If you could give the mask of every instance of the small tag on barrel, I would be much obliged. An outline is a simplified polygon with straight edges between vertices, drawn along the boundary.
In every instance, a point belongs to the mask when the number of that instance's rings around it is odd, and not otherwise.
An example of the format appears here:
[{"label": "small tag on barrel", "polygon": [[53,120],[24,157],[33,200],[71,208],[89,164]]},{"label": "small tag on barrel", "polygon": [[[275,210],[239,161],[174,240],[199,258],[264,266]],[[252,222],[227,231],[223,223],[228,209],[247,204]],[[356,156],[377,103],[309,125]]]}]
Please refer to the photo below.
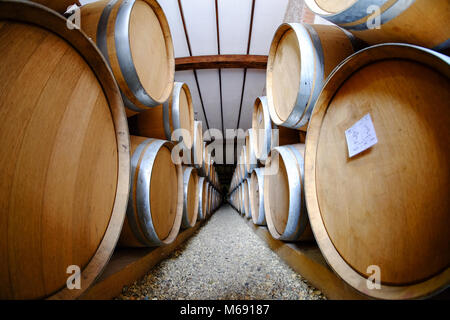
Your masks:
[{"label": "small tag on barrel", "polygon": [[365,116],[358,121],[351,127],[345,131],[349,155],[350,158],[373,146],[378,142],[375,130],[370,114],[366,114]]}]

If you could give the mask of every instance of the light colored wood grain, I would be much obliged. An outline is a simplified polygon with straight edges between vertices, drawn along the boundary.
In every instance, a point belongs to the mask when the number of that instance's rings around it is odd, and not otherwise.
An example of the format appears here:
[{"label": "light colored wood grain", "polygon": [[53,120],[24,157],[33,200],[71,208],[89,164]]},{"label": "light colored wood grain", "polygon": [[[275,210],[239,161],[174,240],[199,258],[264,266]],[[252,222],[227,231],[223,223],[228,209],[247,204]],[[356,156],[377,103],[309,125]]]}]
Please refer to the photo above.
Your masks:
[{"label": "light colored wood grain", "polygon": [[324,57],[324,81],[335,67],[354,52],[353,46],[347,35],[339,28],[335,26],[323,25],[317,25],[313,24],[311,26],[316,32],[320,40],[323,53]]},{"label": "light colored wood grain", "polygon": [[[170,129],[170,136],[167,138],[164,127],[164,106],[162,105],[144,111],[134,116],[129,118],[130,130],[131,134],[164,140],[171,140],[174,130],[179,129],[187,130],[182,135],[182,139],[185,143],[187,148],[191,149],[193,144],[194,128],[194,109],[189,88],[187,84],[183,84],[180,91],[173,91],[172,95],[168,102],[168,122],[167,124]],[[179,114],[177,118],[175,118],[175,114]],[[175,124],[180,122],[180,126]]]},{"label": "light colored wood grain", "polygon": [[260,207],[264,203],[260,203],[260,192],[263,192],[263,190],[259,190],[258,177],[255,171],[251,173],[250,184],[250,205],[252,213],[252,217],[254,222],[258,220]]},{"label": "light colored wood grain", "polygon": [[255,133],[256,137],[254,141],[255,145],[254,146],[256,155],[258,159],[261,159],[263,155],[262,154],[263,151],[269,148],[269,147],[265,145],[268,141],[269,142],[266,136],[266,131],[265,131],[267,123],[272,124],[266,121],[263,109],[264,107],[261,102],[262,101],[258,98],[254,102],[252,117],[252,128]]},{"label": "light colored wood grain", "polygon": [[[78,31],[67,31],[64,18],[46,9],[22,3],[0,3],[0,19],[2,23],[0,34],[0,79],[1,86],[0,115],[5,122],[0,129],[0,135],[5,141],[0,158],[1,167],[0,194],[2,246],[0,250],[0,296],[5,299],[72,298],[82,293],[98,275],[112,252],[124,217],[125,199],[128,195],[129,155],[129,143],[124,111],[117,86],[96,48]],[[65,287],[68,275],[66,271],[69,265],[78,265],[82,271],[82,289],[69,292]],[[13,22],[16,12],[22,12],[21,22]],[[45,28],[55,28],[55,33],[48,32]]]},{"label": "light colored wood grain", "polygon": [[[381,28],[377,29],[376,28],[363,30],[349,30],[357,37],[365,41],[369,44],[375,44],[393,42],[401,42],[415,44],[421,46],[432,48],[448,40],[450,36],[450,31],[447,25],[450,18],[450,3],[446,0],[416,0],[403,12],[389,21],[381,25]],[[343,2],[336,0],[315,0],[319,7],[326,8],[320,4],[325,1],[331,4],[325,6],[328,8],[336,8],[336,11],[329,11],[337,13],[344,9]],[[364,18],[354,22],[350,20],[346,23],[341,24],[342,27],[357,25],[367,23],[369,15]],[[397,1],[391,0],[381,7],[381,14],[388,9]]]},{"label": "light colored wood grain", "polygon": [[[449,113],[450,89],[448,80],[431,70],[416,63],[390,61],[366,67],[352,76],[337,93],[331,102],[323,122],[317,157],[317,190],[325,226],[337,249],[358,272],[367,275],[366,270],[369,265],[379,265],[382,271],[381,278],[384,283],[406,284],[424,280],[446,268],[450,261],[450,243],[447,228],[450,224],[450,204],[447,193],[450,188],[449,152],[447,147],[450,143],[448,128],[450,121]],[[344,131],[367,113],[371,115],[377,134],[378,144],[356,157],[349,160]],[[335,182],[340,186],[337,191]],[[357,222],[359,227],[353,228]]]},{"label": "light colored wood grain", "polygon": [[208,215],[208,183],[206,179],[203,181],[202,192],[202,212],[204,213],[204,217]]},{"label": "light colored wood grain", "polygon": [[[321,86],[334,68],[342,61],[353,53],[354,49],[350,39],[343,30],[335,26],[325,25],[310,25],[295,23],[281,25],[277,30],[271,44],[268,61],[266,78],[267,96],[268,106],[272,121],[279,126],[287,126],[305,131],[307,130],[307,122],[306,114],[314,107],[314,103],[317,97],[317,87]],[[311,86],[309,94],[298,99],[299,90],[307,85]],[[296,124],[285,123],[292,114],[294,110],[300,115],[296,117]],[[299,128],[300,121],[306,121],[306,123]],[[316,35],[319,42],[312,41]],[[314,56],[310,56],[308,52],[314,52]],[[319,61],[319,56],[323,56],[323,61]],[[301,30],[297,34],[294,28]],[[309,28],[314,29],[314,34]]]},{"label": "light colored wood grain", "polygon": [[314,0],[321,9],[330,13],[336,13],[342,11],[346,9],[358,1],[356,0]]},{"label": "light colored wood grain", "polygon": [[294,31],[288,29],[282,36],[278,43],[271,72],[273,78],[270,84],[272,86],[273,98],[273,102],[276,108],[275,109],[278,115],[283,121],[287,119],[291,113],[297,99],[298,89],[300,85],[301,63],[300,49],[298,40]]},{"label": "light colored wood grain", "polygon": [[[130,130],[130,134],[146,137],[164,140],[168,140],[167,139],[164,128],[163,111],[163,107],[162,105],[154,107],[128,118]],[[172,114],[172,110],[173,109],[169,108],[169,123],[172,124],[173,122]]]},{"label": "light colored wood grain", "polygon": [[250,193],[248,181],[246,178],[243,182],[244,193],[244,200],[243,198],[245,209],[246,217],[247,219],[251,217],[250,199]]},{"label": "light colored wood grain", "polygon": [[198,176],[197,172],[194,168],[191,172],[188,184],[188,188],[186,196],[187,196],[186,203],[187,201],[188,217],[191,226],[193,226],[197,220],[199,200]]},{"label": "light colored wood grain", "polygon": [[169,59],[170,55],[166,46],[166,41],[163,28],[159,20],[160,18],[151,6],[148,5],[145,1],[137,0],[134,5],[130,15],[129,36],[130,46],[133,59],[139,78],[144,88],[150,95],[158,100],[164,100],[170,93],[170,85],[169,81],[174,81],[171,77],[170,63]]},{"label": "light colored wood grain", "polygon": [[289,192],[288,175],[284,161],[281,156],[276,156],[271,159],[268,166],[265,167],[271,170],[278,167],[276,174],[265,176],[266,181],[264,189],[264,202],[266,215],[271,215],[275,228],[279,234],[283,233],[285,229],[289,213],[290,202],[289,199]]},{"label": "light colored wood grain", "polygon": [[[348,283],[361,292],[375,298],[392,299],[407,299],[425,297],[437,292],[450,284],[449,256],[450,240],[447,227],[450,223],[448,190],[450,185],[448,140],[450,119],[448,112],[450,70],[448,64],[426,52],[414,47],[402,45],[385,45],[364,50],[340,67],[329,81],[317,103],[308,130],[306,145],[305,177],[308,212],[315,236],[323,254],[334,270]],[[348,157],[347,145],[344,132],[367,113],[371,115],[379,143],[352,158]],[[365,284],[371,264],[381,267],[381,290],[369,290]]]},{"label": "light colored wood grain", "polygon": [[[171,34],[166,18],[159,4],[154,0],[138,0],[134,4],[130,14],[130,20],[128,33],[133,65],[138,75],[139,80],[147,94],[158,103],[162,104],[170,97],[173,87],[175,64]],[[143,110],[150,109],[139,102],[130,89],[123,75],[117,56],[115,38],[116,31],[115,26],[118,10],[124,1],[120,0],[116,3],[111,12],[106,26],[101,27],[106,28],[108,57],[112,69],[121,90],[132,103]],[[81,7],[81,14],[82,28],[94,41],[98,41],[96,34],[100,16],[98,12],[101,7],[105,8],[110,1],[104,0],[87,4]],[[138,113],[127,108],[127,115],[131,116]],[[90,16],[90,19],[83,19]]]},{"label": "light colored wood grain", "polygon": [[171,154],[170,150],[166,148],[162,148],[158,153],[154,161],[151,179],[151,185],[152,185],[150,197],[151,201],[151,209],[152,221],[154,221],[155,230],[160,239],[164,239],[167,237],[174,226],[178,203],[178,187],[177,170],[171,159]]},{"label": "light colored wood grain", "polygon": [[202,122],[200,121],[194,121],[194,131],[193,146],[191,154],[191,159],[193,163],[199,169],[199,173],[201,173],[201,169],[203,166],[203,135]]}]

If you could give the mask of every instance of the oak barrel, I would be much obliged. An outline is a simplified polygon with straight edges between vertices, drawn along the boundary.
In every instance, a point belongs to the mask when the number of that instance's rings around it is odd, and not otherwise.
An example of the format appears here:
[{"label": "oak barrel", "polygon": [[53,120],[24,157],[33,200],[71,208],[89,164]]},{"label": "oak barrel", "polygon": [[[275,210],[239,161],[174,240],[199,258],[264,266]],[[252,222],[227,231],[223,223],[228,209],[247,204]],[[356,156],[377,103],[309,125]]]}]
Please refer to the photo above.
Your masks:
[{"label": "oak barrel", "polygon": [[192,165],[200,171],[202,169],[203,165],[203,135],[202,122],[200,121],[194,121],[193,146],[192,144],[191,155],[191,161]]},{"label": "oak barrel", "polygon": [[[393,0],[389,1],[383,0],[304,0],[314,13],[351,32],[357,37],[371,44],[377,44],[389,42],[404,42],[438,50],[450,49],[450,32],[448,25],[450,18],[450,2],[446,0]],[[379,26],[375,25],[379,19]]]},{"label": "oak barrel", "polygon": [[207,181],[204,177],[200,177],[198,181],[199,191],[199,207],[198,220],[202,220],[206,219],[207,213],[207,205],[206,207],[207,201]]},{"label": "oak barrel", "polygon": [[263,164],[264,164],[271,149],[277,146],[291,144],[295,144],[300,142],[298,130],[279,126],[273,123],[270,117],[268,105],[266,96],[260,96],[262,97],[257,97],[254,103],[252,117],[252,130],[255,137],[253,142],[256,158]]},{"label": "oak barrel", "polygon": [[252,172],[253,168],[257,167],[257,160],[255,150],[256,143],[256,139],[254,131],[251,128],[247,130],[245,139],[246,151],[246,169],[249,174]]},{"label": "oak barrel", "polygon": [[[331,267],[351,286],[371,297],[387,299],[401,299],[425,297],[450,285],[450,234],[447,229],[450,224],[450,148],[450,66],[450,58],[427,49],[405,44],[386,44],[368,48],[348,58],[331,76],[318,100],[311,119],[306,142],[305,183],[309,217],[320,248]],[[362,133],[369,132],[369,125],[374,126],[370,137],[376,137],[375,145],[349,158],[345,131],[354,126],[356,122],[369,116],[370,122],[365,121]],[[374,265],[381,269],[381,290],[368,290],[366,280],[372,272],[369,267]]]},{"label": "oak barrel", "polygon": [[247,219],[251,219],[252,217],[252,213],[250,203],[250,180],[249,178],[245,178],[243,182],[243,200],[245,211],[245,216]]},{"label": "oak barrel", "polygon": [[[118,239],[123,221],[128,197],[130,168],[129,139],[125,112],[116,82],[101,54],[82,32],[66,28],[66,19],[53,11],[33,2],[0,1],[0,112],[2,121],[0,136],[3,141],[0,156],[0,299],[36,299],[40,298],[73,299],[82,294],[101,272],[111,255]],[[67,270],[72,264],[81,268],[81,290],[66,289]]]},{"label": "oak barrel", "polygon": [[245,198],[246,200],[245,191],[245,179],[244,179],[241,184],[240,190],[241,200],[241,212],[240,210],[241,215],[246,216],[246,212]]},{"label": "oak barrel", "polygon": [[297,144],[293,145],[281,146],[272,149],[265,167],[264,175],[264,205],[266,221],[269,231],[274,238],[278,240],[291,241],[310,240],[313,238],[307,214],[304,193],[304,144]]},{"label": "oak barrel", "polygon": [[251,174],[250,183],[250,204],[252,215],[252,219],[254,224],[259,225],[266,225],[266,221],[264,207],[264,168],[255,168]]},{"label": "oak barrel", "polygon": [[172,162],[171,152],[173,147],[172,143],[167,141],[143,137],[131,136],[131,187],[125,221],[119,243],[123,247],[153,247],[172,243],[176,238],[180,229],[183,213],[183,174],[181,165],[177,165]]},{"label": "oak barrel", "polygon": [[129,118],[130,132],[132,135],[136,135],[153,138],[172,141],[183,141],[186,151],[190,150],[193,146],[194,128],[194,109],[191,94],[188,85],[182,82],[175,82],[172,94],[168,100],[161,105],[142,112]]},{"label": "oak barrel", "polygon": [[312,25],[296,23],[285,23],[278,28],[272,41],[269,53],[266,76],[267,99],[269,108],[270,117],[275,124],[291,128],[305,130],[313,107],[327,77],[338,64],[357,49],[357,44],[352,35],[336,26],[324,25]]},{"label": "oak barrel", "polygon": [[102,0],[87,4],[81,7],[81,29],[96,42],[100,50],[110,65],[121,90],[124,102],[129,116],[160,105],[168,100],[173,90],[175,69],[174,52],[169,25],[162,9],[156,0]]},{"label": "oak barrel", "polygon": [[182,228],[189,228],[195,226],[197,219],[199,208],[199,197],[198,176],[197,171],[194,167],[183,166],[183,188],[184,194],[183,209]]}]

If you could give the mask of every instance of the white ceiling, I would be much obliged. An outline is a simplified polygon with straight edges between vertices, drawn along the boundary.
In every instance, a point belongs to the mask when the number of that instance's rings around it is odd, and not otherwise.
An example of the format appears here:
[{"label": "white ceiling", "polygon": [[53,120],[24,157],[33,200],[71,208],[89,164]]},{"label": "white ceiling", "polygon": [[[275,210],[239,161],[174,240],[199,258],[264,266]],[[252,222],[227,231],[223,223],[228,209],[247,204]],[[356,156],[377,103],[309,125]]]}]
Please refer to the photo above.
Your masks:
[{"label": "white ceiling", "polygon": [[[220,44],[221,54],[246,54],[249,34],[252,0],[218,0],[218,7]],[[216,28],[215,0],[181,0],[188,35],[191,43],[192,55],[218,55]],[[250,48],[250,54],[267,55],[274,32],[283,20],[289,0],[255,0],[254,18]],[[244,73],[244,69],[222,69],[223,116],[224,120],[224,129],[232,129],[237,127]],[[197,71],[199,84],[208,122],[210,128],[222,129],[219,87],[219,73],[218,69]],[[265,85],[265,71],[248,69],[246,80],[239,127],[245,129],[250,128],[253,103],[256,97],[263,94]],[[169,23],[174,45],[175,57],[183,57],[190,56],[177,0],[158,0],[165,13]],[[193,71],[177,71],[175,77],[176,81],[186,82],[191,90],[195,107],[195,116],[197,120],[203,121],[203,128],[207,128]],[[95,1],[91,0],[80,0],[82,4]]]}]

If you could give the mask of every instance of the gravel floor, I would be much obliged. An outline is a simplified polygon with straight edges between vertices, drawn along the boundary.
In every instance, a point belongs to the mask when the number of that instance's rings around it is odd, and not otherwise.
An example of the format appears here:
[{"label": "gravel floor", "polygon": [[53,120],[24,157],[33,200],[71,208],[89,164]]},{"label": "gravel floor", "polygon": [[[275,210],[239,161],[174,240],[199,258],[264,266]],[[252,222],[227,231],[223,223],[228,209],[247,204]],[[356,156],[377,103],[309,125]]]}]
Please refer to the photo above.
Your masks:
[{"label": "gravel floor", "polygon": [[170,256],[154,268],[142,279],[128,287],[124,287],[122,293],[117,299],[144,299],[148,300],[163,299],[272,299],[292,299],[311,300],[326,299],[322,293],[309,285],[306,280],[291,269],[252,231],[238,214],[230,206],[224,206],[212,216],[210,220],[190,239]]}]

